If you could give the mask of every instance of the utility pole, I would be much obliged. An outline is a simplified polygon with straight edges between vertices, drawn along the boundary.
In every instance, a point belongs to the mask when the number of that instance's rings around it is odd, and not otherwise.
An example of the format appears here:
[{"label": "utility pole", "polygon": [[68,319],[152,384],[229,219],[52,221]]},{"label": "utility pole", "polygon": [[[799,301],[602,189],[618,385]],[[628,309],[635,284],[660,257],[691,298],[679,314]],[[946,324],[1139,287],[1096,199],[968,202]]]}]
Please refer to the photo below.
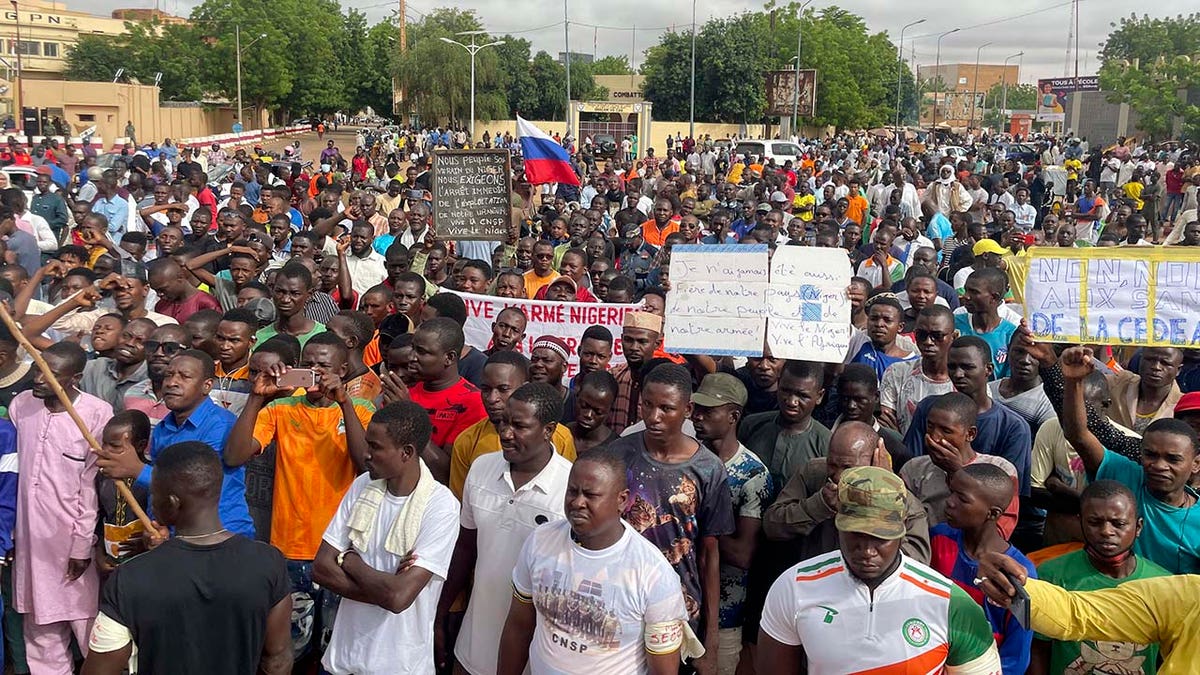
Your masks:
[{"label": "utility pole", "polygon": [[569,44],[569,33],[568,4],[568,0],[563,0],[564,10],[564,41],[565,51],[566,93],[565,123],[567,136],[571,135],[571,95],[570,68],[571,54]]},{"label": "utility pole", "polygon": [[[1007,68],[1008,62],[1013,58],[1018,58],[1023,56],[1023,50],[1017,53],[1008,57],[1004,61],[1004,66],[1002,70],[1002,87],[1003,91],[1001,109],[1001,116],[1006,123],[1008,119],[1007,106],[1007,90],[1008,86],[1006,78]],[[1019,85],[1019,73],[1020,67],[1018,67],[1017,81]]]},{"label": "utility pole", "polygon": [[972,83],[972,89],[971,108],[969,116],[968,131],[973,128],[975,115],[976,104],[976,100],[978,93],[978,77],[981,54],[983,48],[993,44],[991,41],[979,45],[977,49],[977,55]]},{"label": "utility pole", "polygon": [[690,84],[690,104],[689,127],[689,137],[695,139],[694,127],[695,121],[695,73],[696,51],[696,0],[693,0],[692,5],[691,65]]},{"label": "utility pole", "polygon": [[795,75],[795,84],[793,94],[793,111],[791,123],[791,131],[794,138],[799,139],[798,126],[798,96],[801,83],[801,78],[800,74],[801,66],[801,58],[803,15],[804,9],[814,0],[806,0],[800,7],[798,11],[798,30]]},{"label": "utility pole", "polygon": [[[940,34],[937,39],[935,62],[935,77],[941,82],[940,63],[940,45],[943,38],[948,35],[960,31],[959,27]],[[938,92],[935,88],[934,95],[933,119],[931,131],[936,133],[937,120],[939,103],[939,94],[944,94],[945,92]],[[945,89],[945,84],[943,80],[941,89]]]},{"label": "utility pole", "polygon": [[[24,130],[23,100],[21,95],[23,80],[22,51],[21,46],[19,9],[17,0],[10,0],[13,7],[15,20],[16,42],[15,48],[16,56],[16,81],[14,89],[14,121],[16,128]],[[28,133],[24,134],[28,137]]]},{"label": "utility pole", "polygon": [[[242,72],[241,61],[243,49],[240,42],[240,24],[235,24],[235,38],[237,90],[237,122],[243,125],[243,129],[247,128],[243,119],[242,84]],[[266,33],[262,33],[244,47],[247,49],[258,41],[266,37]]]},{"label": "utility pole", "polygon": [[242,85],[241,74],[241,59],[240,24],[235,24],[235,41],[236,63],[237,110],[235,122],[243,125],[243,131],[246,127],[242,119],[243,113]]},{"label": "utility pole", "polygon": [[900,125],[902,101],[901,90],[903,63],[903,44],[904,34],[907,28],[915,26],[925,22],[925,17],[916,21],[904,25],[901,30],[898,48],[897,92],[895,126],[898,131]]}]

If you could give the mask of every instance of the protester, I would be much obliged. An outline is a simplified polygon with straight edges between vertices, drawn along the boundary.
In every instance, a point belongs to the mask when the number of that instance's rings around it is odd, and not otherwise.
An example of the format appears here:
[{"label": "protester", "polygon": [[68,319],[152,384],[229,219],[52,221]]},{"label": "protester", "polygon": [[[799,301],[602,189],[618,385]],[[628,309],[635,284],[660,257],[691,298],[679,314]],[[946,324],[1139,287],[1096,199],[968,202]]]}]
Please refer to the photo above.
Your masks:
[{"label": "protester", "polygon": [[612,441],[605,450],[623,458],[630,469],[633,482],[629,489],[633,492],[623,515],[636,530],[655,545],[672,564],[683,586],[690,625],[707,651],[706,658],[715,661],[719,638],[719,567],[718,538],[733,533],[735,526],[727,475],[720,461],[693,439],[683,434],[683,422],[690,417],[692,388],[690,377],[681,365],[663,364],[653,369],[643,378],[640,407],[646,430]]},{"label": "protester", "polygon": [[1011,613],[988,603],[972,582],[977,576],[979,558],[990,552],[1000,552],[1023,564],[1030,576],[1036,578],[1033,564],[1001,535],[997,524],[1015,495],[1011,477],[1003,470],[993,465],[976,462],[949,476],[950,495],[946,503],[946,521],[931,528],[932,557],[929,565],[950,579],[982,605],[997,641],[1003,672],[1022,675],[1028,667],[1030,646],[1034,634]]},{"label": "protester", "polygon": [[[314,385],[304,387],[304,394],[287,396],[297,388],[279,383],[279,378],[293,369],[282,361],[257,374],[245,406],[229,434],[223,459],[227,466],[241,466],[274,444],[276,461],[270,542],[285,555],[295,606],[292,614],[293,642],[298,659],[317,647],[312,639],[330,628],[327,615],[333,599],[325,588],[312,582],[313,562],[321,544],[321,524],[330,522],[356,474],[366,468],[367,446],[364,432],[373,411],[372,403],[349,398],[343,386],[347,357],[344,343],[333,333],[322,333],[303,346],[300,368],[313,371]],[[322,475],[322,481],[311,481],[311,475]]]},{"label": "protester", "polygon": [[[1062,555],[1038,566],[1036,578],[1072,591],[1090,591],[1116,587],[1128,581],[1169,576],[1169,572],[1157,565],[1132,553],[1131,549],[1144,524],[1139,516],[1136,498],[1128,488],[1112,480],[1097,480],[1084,489],[1080,498],[1079,524],[1085,544],[1083,549]],[[1125,669],[1129,672],[1147,672],[1155,668],[1158,651],[1157,645],[1131,643],[1105,644],[1092,641],[1070,641],[1052,640],[1035,635],[1031,656],[1030,672],[1043,673],[1057,672],[1077,664],[1096,662]]]},{"label": "protester", "polygon": [[[565,496],[566,519],[541,525],[525,541],[511,575],[512,599],[501,635],[497,674],[520,675],[528,667],[531,672],[677,672],[681,659],[704,653],[688,626],[689,612],[673,569],[655,545],[641,536],[621,513],[630,496],[627,467],[618,453],[592,452],[578,458],[570,470]],[[613,576],[611,570],[619,568],[628,573]]]},{"label": "protester", "polygon": [[222,465],[219,457],[203,442],[189,441],[166,447],[156,459],[150,489],[158,523],[164,531],[154,534],[167,539],[153,550],[121,564],[106,582],[82,671],[99,675],[119,675],[125,671],[135,647],[138,672],[215,673],[258,672],[273,675],[286,675],[292,668],[292,644],[288,626],[293,604],[284,558],[277,549],[232,533],[223,527],[218,503],[222,497]]},{"label": "protester", "polygon": [[433,622],[438,598],[449,567],[455,540],[458,503],[446,487],[435,480],[419,454],[430,441],[433,428],[425,411],[413,402],[398,402],[374,413],[366,432],[365,474],[359,475],[348,488],[325,531],[312,568],[312,581],[341,598],[322,666],[331,674],[394,672],[430,672],[433,668]]},{"label": "protester", "polygon": [[[556,452],[552,438],[557,429],[562,403],[554,387],[539,383],[525,383],[509,395],[498,428],[501,451],[481,456],[472,464],[463,489],[460,531],[439,607],[439,616],[449,612],[452,604],[470,580],[470,600],[453,652],[459,665],[469,673],[495,673],[500,640],[510,601],[512,574],[524,543],[540,524],[561,521],[571,462]],[[446,653],[438,657],[439,666],[445,663]],[[435,626],[435,632],[443,625],[440,619]]]},{"label": "protester", "polygon": [[92,437],[98,438],[112,413],[110,404],[79,389],[86,357],[79,345],[63,341],[42,351],[49,372],[37,371],[32,389],[14,397],[9,412],[17,431],[17,453],[19,480],[14,531],[13,606],[23,617],[25,656],[32,673],[65,673],[73,671],[72,638],[86,656],[87,639],[98,610],[99,578],[93,560],[98,507],[95,484],[98,458],[71,417],[55,390],[60,387]]},{"label": "protester", "polygon": [[[835,519],[840,551],[803,560],[777,578],[767,596],[756,662],[759,672],[800,672],[804,658],[813,672],[867,671],[873,668],[898,667],[984,673],[1000,673],[1001,665],[990,627],[980,606],[956,585],[931,568],[900,552],[900,542],[904,537],[905,487],[895,475],[878,467],[856,467],[843,472],[836,488],[839,508]],[[828,631],[830,623],[857,636],[851,647]],[[926,648],[935,639],[936,649]]]}]

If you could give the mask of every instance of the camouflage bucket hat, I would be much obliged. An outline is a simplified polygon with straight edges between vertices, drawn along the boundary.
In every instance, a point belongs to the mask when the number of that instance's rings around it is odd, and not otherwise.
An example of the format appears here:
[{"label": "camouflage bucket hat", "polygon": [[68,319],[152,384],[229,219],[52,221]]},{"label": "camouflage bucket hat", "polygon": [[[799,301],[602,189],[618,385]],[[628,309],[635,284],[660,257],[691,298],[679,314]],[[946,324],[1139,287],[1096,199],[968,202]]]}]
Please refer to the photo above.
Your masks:
[{"label": "camouflage bucket hat", "polygon": [[906,534],[905,518],[906,512],[906,488],[902,480],[895,474],[883,468],[867,466],[848,469],[842,473],[838,486],[839,506],[835,521],[838,530],[865,534],[884,540],[902,539]]}]

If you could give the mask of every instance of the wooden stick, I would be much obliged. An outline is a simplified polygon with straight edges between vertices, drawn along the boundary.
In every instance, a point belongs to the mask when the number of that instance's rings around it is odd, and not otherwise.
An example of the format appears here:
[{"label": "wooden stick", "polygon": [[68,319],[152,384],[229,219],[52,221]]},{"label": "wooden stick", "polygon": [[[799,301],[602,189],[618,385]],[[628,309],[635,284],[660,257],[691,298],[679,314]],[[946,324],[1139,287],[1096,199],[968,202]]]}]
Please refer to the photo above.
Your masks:
[{"label": "wooden stick", "polygon": [[[57,396],[59,400],[93,451],[100,455],[101,447],[73,406],[71,399],[56,378],[39,351],[33,346],[4,306],[0,304],[0,318],[19,343],[31,357]],[[152,521],[139,504],[129,488],[122,480],[110,479],[117,491],[144,526],[149,533],[157,531]]]}]

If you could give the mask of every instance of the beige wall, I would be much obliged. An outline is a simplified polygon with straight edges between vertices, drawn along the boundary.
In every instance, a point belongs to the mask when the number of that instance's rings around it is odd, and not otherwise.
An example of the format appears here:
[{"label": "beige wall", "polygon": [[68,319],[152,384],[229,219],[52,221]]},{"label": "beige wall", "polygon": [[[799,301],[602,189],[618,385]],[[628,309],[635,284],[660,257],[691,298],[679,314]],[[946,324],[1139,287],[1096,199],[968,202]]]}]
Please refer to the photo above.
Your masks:
[{"label": "beige wall", "polygon": [[235,112],[230,106],[160,106],[157,87],[131,84],[95,82],[40,81],[26,83],[23,93],[26,106],[45,108],[60,108],[73,137],[94,124],[97,128],[96,135],[109,147],[119,138],[124,138],[126,121],[133,120],[138,141],[202,137],[230,132]]}]

